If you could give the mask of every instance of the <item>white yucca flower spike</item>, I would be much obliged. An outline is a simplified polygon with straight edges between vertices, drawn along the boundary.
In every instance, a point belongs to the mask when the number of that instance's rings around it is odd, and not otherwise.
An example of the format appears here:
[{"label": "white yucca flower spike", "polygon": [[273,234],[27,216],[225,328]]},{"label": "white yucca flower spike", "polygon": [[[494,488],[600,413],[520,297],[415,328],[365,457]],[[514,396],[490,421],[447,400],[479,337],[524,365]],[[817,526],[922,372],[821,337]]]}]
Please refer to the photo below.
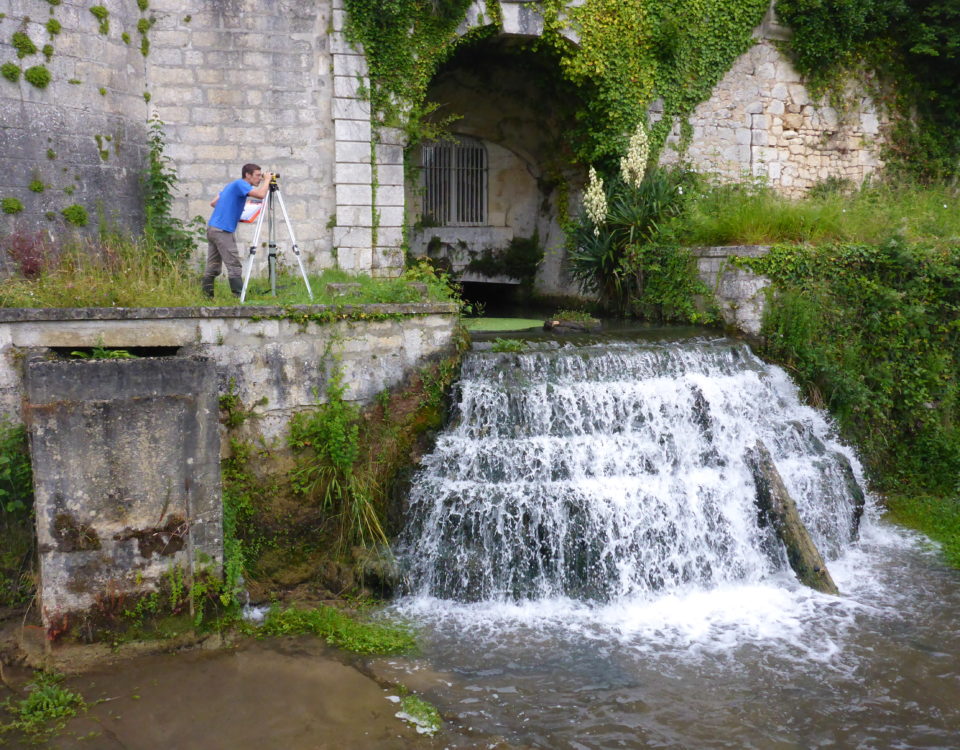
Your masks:
[{"label": "white yucca flower spike", "polygon": [[649,141],[642,122],[640,122],[630,139],[626,156],[620,159],[621,173],[624,181],[635,188],[639,187],[644,177],[649,156]]},{"label": "white yucca flower spike", "polygon": [[588,216],[594,224],[594,234],[599,236],[599,227],[606,219],[608,207],[603,187],[603,181],[598,176],[592,165],[589,170],[589,181],[587,189],[584,196],[584,206]]}]

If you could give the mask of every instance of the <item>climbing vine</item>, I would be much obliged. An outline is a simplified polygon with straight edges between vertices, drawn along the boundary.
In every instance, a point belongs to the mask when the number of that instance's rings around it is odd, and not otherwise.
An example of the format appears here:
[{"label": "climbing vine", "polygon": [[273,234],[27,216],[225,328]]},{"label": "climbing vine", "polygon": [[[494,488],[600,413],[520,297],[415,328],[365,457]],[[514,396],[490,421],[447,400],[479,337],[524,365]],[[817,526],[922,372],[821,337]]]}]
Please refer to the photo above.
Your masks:
[{"label": "climbing vine", "polygon": [[[683,122],[697,104],[708,97],[714,86],[751,43],[751,32],[768,8],[768,0],[665,0],[656,4],[643,0],[589,0],[575,7],[564,0],[546,0],[538,5],[544,17],[544,34],[537,47],[556,59],[560,75],[576,87],[581,100],[578,113],[577,158],[582,163],[600,163],[611,172],[637,124],[646,120],[650,103],[662,98],[664,116],[651,132],[654,158],[677,118]],[[424,109],[424,98],[432,76],[457,47],[467,45],[494,32],[501,25],[499,4],[490,2],[480,24],[461,38],[455,34],[471,3],[466,0],[347,0],[349,40],[363,44],[369,67],[373,109],[383,121]],[[579,39],[578,45],[567,39],[572,34]]]}]

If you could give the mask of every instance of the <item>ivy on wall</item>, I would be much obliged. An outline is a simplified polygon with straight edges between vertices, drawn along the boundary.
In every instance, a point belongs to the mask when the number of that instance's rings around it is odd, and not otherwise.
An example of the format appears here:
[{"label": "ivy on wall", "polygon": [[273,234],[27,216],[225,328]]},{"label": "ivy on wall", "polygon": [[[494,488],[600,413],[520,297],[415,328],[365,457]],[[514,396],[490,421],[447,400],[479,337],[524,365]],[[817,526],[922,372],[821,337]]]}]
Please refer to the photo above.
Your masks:
[{"label": "ivy on wall", "polygon": [[[568,6],[567,0],[544,0],[539,5],[545,24],[540,48],[556,57],[560,75],[577,88],[581,102],[578,113],[577,158],[582,163],[599,163],[604,171],[613,171],[638,123],[645,122],[651,101],[662,98],[665,117],[651,130],[654,157],[678,117],[683,122],[697,104],[705,99],[738,56],[750,47],[752,29],[761,21],[769,0],[664,0],[655,4],[645,0],[589,0],[578,6]],[[480,26],[459,39],[456,32],[471,3],[467,0],[346,0],[348,40],[363,44],[369,66],[372,104],[381,117],[399,113],[416,114],[423,111],[427,88],[439,65],[458,47],[496,31],[500,26],[499,5],[491,0]],[[580,42],[574,45],[564,34],[572,30]],[[416,117],[398,118],[410,129]]]}]

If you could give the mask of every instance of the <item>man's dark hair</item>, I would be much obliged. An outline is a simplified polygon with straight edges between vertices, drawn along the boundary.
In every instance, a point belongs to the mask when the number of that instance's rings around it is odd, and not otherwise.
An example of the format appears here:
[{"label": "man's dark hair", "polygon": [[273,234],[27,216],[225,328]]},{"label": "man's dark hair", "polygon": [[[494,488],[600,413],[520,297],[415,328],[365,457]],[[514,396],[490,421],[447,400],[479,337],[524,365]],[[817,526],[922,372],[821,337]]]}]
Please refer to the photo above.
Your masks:
[{"label": "man's dark hair", "polygon": [[261,170],[261,166],[251,163],[246,163],[242,168],[242,173],[241,178],[244,178],[248,175],[252,175],[256,170]]}]

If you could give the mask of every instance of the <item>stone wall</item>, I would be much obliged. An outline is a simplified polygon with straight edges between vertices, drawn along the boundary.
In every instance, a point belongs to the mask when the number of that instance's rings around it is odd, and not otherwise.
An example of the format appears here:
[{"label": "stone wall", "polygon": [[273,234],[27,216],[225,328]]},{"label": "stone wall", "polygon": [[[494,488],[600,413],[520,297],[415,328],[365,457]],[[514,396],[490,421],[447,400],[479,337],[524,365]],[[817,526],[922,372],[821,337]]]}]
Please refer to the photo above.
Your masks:
[{"label": "stone wall", "polygon": [[729,246],[700,248],[693,250],[697,261],[699,277],[711,291],[725,325],[749,336],[756,336],[760,334],[770,281],[765,277],[735,266],[728,261],[732,257],[757,257],[765,255],[770,249],[766,246]]},{"label": "stone wall", "polygon": [[[180,0],[151,0],[149,14],[157,20],[151,30],[146,82],[151,94],[150,106],[166,124],[168,153],[180,174],[178,216],[201,216],[205,223],[211,212],[209,202],[228,181],[241,177],[241,165],[250,161],[281,175],[281,194],[306,265],[319,269],[333,265],[330,226],[336,211],[334,189],[334,125],[331,108],[333,84],[330,38],[331,10],[329,0],[201,0],[193,4]],[[239,225],[238,238],[242,256],[252,237],[254,225]],[[277,211],[277,239],[281,249],[290,249],[289,235]],[[256,262],[264,267],[267,254],[260,249]]]},{"label": "stone wall", "polygon": [[[21,415],[25,355],[56,352],[63,354],[82,347],[124,348],[134,351],[165,349],[171,354],[199,356],[209,359],[215,365],[218,391],[222,394],[231,389],[248,408],[257,405],[257,429],[268,441],[281,438],[291,415],[324,400],[327,376],[337,357],[348,387],[346,398],[366,404],[381,390],[400,384],[407,375],[434,358],[451,351],[457,310],[452,303],[414,303],[341,308],[320,305],[291,308],[267,307],[125,309],[58,309],[44,310],[0,309],[0,412],[19,422]],[[337,315],[355,315],[356,319],[337,320]]]},{"label": "stone wall", "polygon": [[[19,61],[11,44],[12,34],[22,27],[40,47],[50,41],[52,82],[44,89],[0,79],[0,198],[18,198],[26,207],[20,215],[0,214],[0,230],[41,228],[64,235],[63,209],[75,202],[85,207],[94,229],[99,207],[110,221],[135,229],[142,220],[138,178],[145,162],[147,117],[153,111],[165,122],[167,153],[180,176],[174,213],[182,218],[210,216],[209,200],[250,161],[281,174],[281,191],[306,265],[314,270],[331,266],[389,277],[401,272],[405,204],[402,132],[374,127],[364,92],[369,84],[363,51],[346,42],[344,0],[151,0],[143,11],[134,0],[103,0],[110,26],[102,34],[88,3],[67,0],[52,6],[47,0],[9,0],[0,27],[0,63],[43,64],[40,51]],[[875,153],[884,126],[869,98],[860,94],[843,113],[814,100],[772,41],[784,35],[771,16],[757,32],[758,44],[740,58],[692,119],[693,140],[683,158],[697,168],[729,178],[758,177],[794,195],[829,176],[859,181],[881,165]],[[538,229],[548,254],[537,282],[542,292],[570,291],[556,218],[558,193],[542,174],[557,174],[556,153],[546,137],[512,144],[478,128],[472,133],[509,149],[532,165],[531,177],[540,181]],[[542,34],[537,3],[502,2],[503,41]],[[521,90],[522,75],[500,76],[485,109]],[[469,8],[461,33],[488,22],[491,14],[480,0]],[[534,114],[556,110],[556,104],[529,97],[523,100]],[[281,221],[277,236],[281,249],[289,249],[290,239]],[[248,247],[253,226],[240,226],[240,247]],[[53,37],[44,25],[51,17],[63,26]],[[572,172],[562,177],[577,189],[579,177]],[[665,162],[681,158],[667,149]],[[522,116],[515,131],[527,127]]]},{"label": "stone wall", "polygon": [[[800,196],[817,183],[832,177],[858,184],[883,165],[879,155],[884,122],[877,108],[861,87],[848,90],[842,110],[811,94],[789,60],[774,43],[788,33],[769,17],[757,31],[757,44],[739,58],[715,89],[710,99],[697,107],[690,119],[693,137],[685,153],[679,154],[680,128],[676,126],[660,161],[667,164],[683,161],[698,171],[715,174],[728,181],[758,178],[785,195]],[[651,115],[655,120],[659,115],[655,106]]]},{"label": "stone wall", "polygon": [[[42,90],[29,83],[22,74],[16,83],[0,77],[0,198],[17,198],[25,208],[19,214],[0,214],[0,233],[16,228],[30,233],[42,228],[59,236],[78,227],[65,221],[62,210],[80,204],[88,214],[90,227],[97,227],[99,211],[109,221],[125,228],[137,228],[143,223],[139,179],[146,149],[145,59],[140,51],[136,26],[142,14],[133,0],[101,0],[108,11],[109,32],[101,34],[99,20],[88,10],[93,3],[70,0],[54,5],[44,0],[8,0],[2,6],[6,16],[0,20],[0,64],[15,63],[22,69],[45,65],[53,79]],[[25,32],[39,51],[19,59],[11,41],[16,31]],[[61,31],[53,36],[45,26],[51,18],[60,24]],[[49,43],[53,50],[49,60],[40,50]],[[121,37],[124,32],[133,36],[128,46]]]},{"label": "stone wall", "polygon": [[215,372],[211,361],[177,358],[123,360],[33,361],[27,366],[25,415],[30,436],[40,574],[40,612],[50,633],[76,625],[76,616],[93,607],[95,616],[116,616],[131,594],[155,589],[177,566],[188,581],[204,569],[217,576],[223,559],[222,510],[220,488],[218,413]]}]

